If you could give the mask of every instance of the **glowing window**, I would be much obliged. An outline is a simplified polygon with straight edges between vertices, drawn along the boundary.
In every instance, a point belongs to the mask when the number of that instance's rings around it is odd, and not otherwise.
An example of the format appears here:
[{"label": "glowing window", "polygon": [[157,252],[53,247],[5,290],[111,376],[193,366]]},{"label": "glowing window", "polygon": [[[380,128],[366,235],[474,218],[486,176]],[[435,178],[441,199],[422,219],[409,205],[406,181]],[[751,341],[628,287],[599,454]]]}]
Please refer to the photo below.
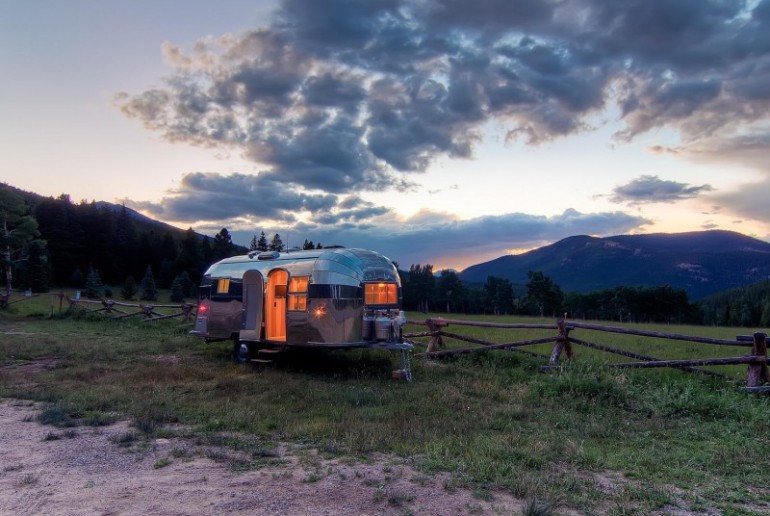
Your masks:
[{"label": "glowing window", "polygon": [[217,293],[220,294],[225,294],[229,292],[230,280],[229,278],[220,278],[217,283]]},{"label": "glowing window", "polygon": [[369,283],[365,284],[365,304],[370,305],[394,305],[398,303],[397,294],[397,285],[394,283],[387,283],[381,282],[379,283]]},{"label": "glowing window", "polygon": [[295,311],[303,311],[307,310],[307,299],[308,277],[292,277],[289,282],[288,287],[288,310]]}]

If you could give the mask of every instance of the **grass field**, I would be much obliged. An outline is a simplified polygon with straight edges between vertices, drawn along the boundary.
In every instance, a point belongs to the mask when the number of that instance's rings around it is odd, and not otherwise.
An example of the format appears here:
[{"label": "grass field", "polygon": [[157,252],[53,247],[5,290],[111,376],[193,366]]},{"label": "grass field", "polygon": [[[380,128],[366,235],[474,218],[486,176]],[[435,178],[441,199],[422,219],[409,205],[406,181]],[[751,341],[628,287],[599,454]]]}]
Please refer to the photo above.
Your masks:
[{"label": "grass field", "polygon": [[[540,502],[529,507],[573,508],[583,513],[640,514],[672,507],[737,514],[757,514],[770,511],[770,474],[765,453],[770,443],[770,405],[769,398],[742,393],[734,382],[667,370],[613,370],[602,366],[615,358],[577,346],[575,358],[556,371],[540,373],[543,360],[508,351],[488,351],[441,361],[415,360],[413,383],[392,381],[389,376],[398,358],[386,352],[287,353],[278,363],[259,369],[232,364],[228,343],[206,343],[188,336],[189,326],[175,320],[147,323],[137,319],[106,321],[99,315],[63,316],[50,298],[44,296],[12,305],[10,312],[0,312],[0,397],[30,399],[49,403],[42,420],[58,426],[107,424],[119,418],[130,418],[139,433],[199,440],[250,453],[247,460],[221,457],[235,469],[257,468],[273,459],[278,443],[317,448],[322,454],[367,461],[374,453],[389,453],[427,473],[450,471],[453,480],[444,488],[469,487],[481,497],[500,487],[519,497]],[[583,331],[573,336],[664,358],[739,356],[746,350],[616,335],[598,335]],[[551,330],[496,330],[450,326],[450,331],[498,342],[548,336]],[[647,329],[731,339],[752,329],[635,325]],[[737,381],[745,380],[745,367],[719,368]],[[486,318],[493,321],[545,322],[541,319]],[[407,314],[411,320],[424,320],[426,314]],[[548,354],[552,346],[544,344],[538,351]]]}]

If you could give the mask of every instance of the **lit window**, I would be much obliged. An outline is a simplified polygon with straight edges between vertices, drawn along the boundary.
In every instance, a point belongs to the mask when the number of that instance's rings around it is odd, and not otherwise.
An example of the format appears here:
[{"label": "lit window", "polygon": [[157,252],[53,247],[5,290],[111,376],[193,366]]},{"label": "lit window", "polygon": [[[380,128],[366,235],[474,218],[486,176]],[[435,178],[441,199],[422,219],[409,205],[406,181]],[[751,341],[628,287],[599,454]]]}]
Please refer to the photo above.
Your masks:
[{"label": "lit window", "polygon": [[217,287],[217,293],[220,294],[226,294],[229,292],[230,280],[229,278],[221,278],[218,280]]},{"label": "lit window", "polygon": [[397,285],[394,283],[387,283],[381,282],[379,283],[369,283],[365,284],[365,303],[368,305],[394,305],[398,303],[397,294]]},{"label": "lit window", "polygon": [[303,311],[307,310],[307,299],[308,279],[307,275],[302,277],[294,277],[290,279],[288,287],[288,310],[295,311]]}]

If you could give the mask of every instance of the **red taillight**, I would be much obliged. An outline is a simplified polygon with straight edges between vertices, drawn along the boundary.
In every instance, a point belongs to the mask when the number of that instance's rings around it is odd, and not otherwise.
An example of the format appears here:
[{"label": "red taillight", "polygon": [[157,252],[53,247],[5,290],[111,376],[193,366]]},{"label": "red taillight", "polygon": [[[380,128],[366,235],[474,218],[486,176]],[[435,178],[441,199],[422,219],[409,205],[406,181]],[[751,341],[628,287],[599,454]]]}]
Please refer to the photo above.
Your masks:
[{"label": "red taillight", "polygon": [[198,306],[197,310],[198,314],[205,314],[209,309],[209,307],[207,303],[202,303]]}]

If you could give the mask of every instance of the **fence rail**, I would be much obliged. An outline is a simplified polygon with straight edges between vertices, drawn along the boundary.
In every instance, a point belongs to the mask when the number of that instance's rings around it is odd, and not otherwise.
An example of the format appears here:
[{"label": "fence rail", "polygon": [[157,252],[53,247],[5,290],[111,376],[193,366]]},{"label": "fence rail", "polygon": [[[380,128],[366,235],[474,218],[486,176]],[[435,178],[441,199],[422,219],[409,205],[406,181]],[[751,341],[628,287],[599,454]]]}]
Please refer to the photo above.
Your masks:
[{"label": "fence rail", "polygon": [[[90,313],[102,313],[112,319],[123,319],[140,316],[149,321],[155,321],[180,317],[186,322],[192,321],[196,314],[197,305],[191,303],[169,304],[141,304],[121,302],[110,299],[95,300],[81,299],[73,299],[63,293],[54,295],[60,299],[60,310],[62,300],[66,300],[69,305],[69,309],[81,308]],[[158,309],[177,310],[171,313],[160,313]],[[97,308],[89,308],[93,305]],[[133,311],[123,309],[135,309]]]},{"label": "fence rail", "polygon": [[[553,324],[509,324],[432,318],[424,321],[409,320],[410,325],[426,325],[430,331],[409,333],[403,336],[414,344],[425,346],[425,350],[414,357],[437,358],[492,349],[504,349],[531,354],[549,360],[544,369],[557,367],[562,354],[570,358],[574,356],[573,344],[638,360],[634,362],[620,362],[608,366],[616,368],[649,368],[670,367],[689,372],[721,377],[725,375],[701,367],[743,364],[748,364],[745,390],[752,392],[770,391],[770,375],[768,371],[767,334],[759,332],[749,335],[738,335],[735,340],[716,339],[690,335],[607,326],[559,319]],[[751,352],[743,356],[731,357],[699,358],[680,360],[667,360],[573,337],[569,334],[577,329],[703,344],[749,348]],[[499,343],[446,331],[448,325],[469,326],[499,329],[543,329],[556,331],[555,335],[539,338]],[[550,356],[522,349],[528,346],[544,344],[554,342]],[[445,349],[444,337],[477,345],[473,347]],[[421,343],[412,339],[430,336],[429,343]]]}]

